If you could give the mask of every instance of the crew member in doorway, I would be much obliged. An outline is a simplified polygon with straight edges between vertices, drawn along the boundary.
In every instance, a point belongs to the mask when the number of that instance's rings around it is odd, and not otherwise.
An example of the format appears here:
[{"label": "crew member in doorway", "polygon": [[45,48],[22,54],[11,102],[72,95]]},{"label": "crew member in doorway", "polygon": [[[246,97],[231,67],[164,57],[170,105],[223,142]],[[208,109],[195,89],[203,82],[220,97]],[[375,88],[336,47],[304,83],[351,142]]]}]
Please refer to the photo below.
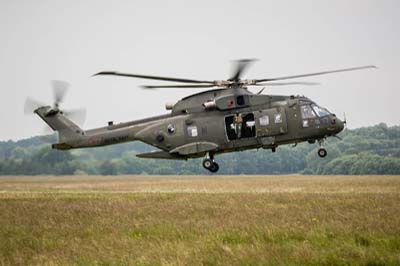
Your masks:
[{"label": "crew member in doorway", "polygon": [[235,121],[235,130],[238,140],[241,136],[241,131],[242,127],[243,119],[241,114],[237,112],[235,116],[234,123]]}]

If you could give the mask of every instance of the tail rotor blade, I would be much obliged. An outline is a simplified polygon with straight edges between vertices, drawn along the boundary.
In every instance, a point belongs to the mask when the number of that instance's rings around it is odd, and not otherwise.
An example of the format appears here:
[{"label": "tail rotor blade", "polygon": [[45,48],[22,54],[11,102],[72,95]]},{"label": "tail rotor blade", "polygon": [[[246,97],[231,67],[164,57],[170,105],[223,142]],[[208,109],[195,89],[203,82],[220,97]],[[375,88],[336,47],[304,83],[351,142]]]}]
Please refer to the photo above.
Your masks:
[{"label": "tail rotor blade", "polygon": [[63,114],[69,118],[70,119],[77,123],[77,124],[82,126],[84,123],[86,119],[86,109],[82,108],[83,109],[79,109],[67,110],[63,111]]},{"label": "tail rotor blade", "polygon": [[45,106],[42,103],[32,98],[28,97],[27,98],[24,105],[24,114],[33,114],[36,109],[42,106]]},{"label": "tail rotor blade", "polygon": [[53,89],[54,97],[54,105],[57,106],[62,102],[66,93],[68,89],[69,85],[67,82],[59,80],[53,80],[51,83]]}]

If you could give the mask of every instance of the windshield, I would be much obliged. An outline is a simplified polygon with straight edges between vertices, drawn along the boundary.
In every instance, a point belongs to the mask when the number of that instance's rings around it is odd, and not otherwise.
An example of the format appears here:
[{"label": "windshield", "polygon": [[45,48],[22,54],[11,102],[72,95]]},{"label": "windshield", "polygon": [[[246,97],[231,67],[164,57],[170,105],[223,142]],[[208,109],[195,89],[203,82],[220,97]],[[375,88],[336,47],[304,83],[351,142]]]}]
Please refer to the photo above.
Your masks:
[{"label": "windshield", "polygon": [[330,112],[324,108],[317,105],[312,105],[312,107],[314,111],[317,115],[318,117],[322,117],[326,116],[330,114]]},{"label": "windshield", "polygon": [[315,116],[315,115],[312,110],[310,106],[311,105],[302,105],[301,107],[300,105],[301,114],[303,119],[307,119],[314,118]]}]

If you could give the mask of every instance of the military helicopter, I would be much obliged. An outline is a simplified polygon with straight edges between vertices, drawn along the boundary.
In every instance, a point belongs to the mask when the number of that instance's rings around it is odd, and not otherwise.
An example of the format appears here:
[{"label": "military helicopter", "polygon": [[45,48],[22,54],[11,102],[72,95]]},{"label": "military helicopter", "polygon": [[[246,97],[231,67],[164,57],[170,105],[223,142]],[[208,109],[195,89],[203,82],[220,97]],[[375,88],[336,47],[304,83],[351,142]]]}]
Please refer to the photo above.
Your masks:
[{"label": "military helicopter", "polygon": [[68,117],[72,112],[62,111],[59,106],[63,99],[67,87],[65,83],[54,82],[55,101],[53,106],[44,106],[28,98],[25,105],[25,113],[35,113],[49,125],[53,130],[58,132],[58,143],[52,144],[52,148],[62,150],[102,146],[131,141],[142,141],[159,149],[149,153],[137,154],[141,158],[168,159],[184,159],[204,157],[202,164],[204,168],[215,174],[219,169],[215,156],[223,153],[255,149],[270,149],[274,153],[279,145],[296,144],[302,142],[319,143],[318,155],[322,158],[328,155],[323,145],[327,137],[335,136],[342,131],[346,122],[305,96],[267,95],[262,94],[264,87],[257,93],[252,93],[248,88],[253,86],[316,85],[312,82],[275,82],[277,81],[372,68],[377,68],[373,65],[273,78],[251,79],[241,79],[244,72],[254,59],[237,60],[234,74],[228,80],[202,80],[144,75],[105,71],[94,75],[120,76],[180,83],[171,85],[147,85],[142,87],[146,89],[169,88],[211,88],[211,89],[187,96],[173,104],[166,104],[167,114],[116,124],[111,121],[104,127],[86,130],[82,129]]}]

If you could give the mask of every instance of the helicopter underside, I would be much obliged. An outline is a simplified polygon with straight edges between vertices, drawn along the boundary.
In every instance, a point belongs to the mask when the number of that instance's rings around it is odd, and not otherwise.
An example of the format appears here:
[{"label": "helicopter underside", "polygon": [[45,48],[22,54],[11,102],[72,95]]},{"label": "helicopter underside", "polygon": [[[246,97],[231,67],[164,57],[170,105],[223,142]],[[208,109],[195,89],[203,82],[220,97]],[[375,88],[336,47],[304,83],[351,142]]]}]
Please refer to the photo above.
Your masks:
[{"label": "helicopter underside", "polygon": [[[326,137],[322,135],[320,136],[316,136],[313,138],[309,138],[286,140],[286,141],[264,144],[262,140],[258,144],[239,147],[236,148],[216,149],[217,145],[210,145],[210,143],[193,143],[190,145],[204,146],[204,150],[200,152],[195,153],[191,153],[184,155],[177,152],[170,153],[170,152],[160,150],[148,153],[138,154],[137,157],[144,158],[160,159],[179,160],[185,160],[199,158],[204,158],[203,163],[203,167],[211,172],[218,172],[219,166],[215,160],[215,156],[221,154],[234,152],[258,149],[269,149],[273,152],[275,152],[278,146],[285,145],[294,144],[294,148],[299,143],[305,142],[312,143],[318,143],[319,147],[318,151],[318,155],[322,158],[326,156],[327,152],[323,146],[324,141]],[[179,150],[179,146],[178,148],[175,150]],[[209,147],[208,151],[206,147]]]}]

